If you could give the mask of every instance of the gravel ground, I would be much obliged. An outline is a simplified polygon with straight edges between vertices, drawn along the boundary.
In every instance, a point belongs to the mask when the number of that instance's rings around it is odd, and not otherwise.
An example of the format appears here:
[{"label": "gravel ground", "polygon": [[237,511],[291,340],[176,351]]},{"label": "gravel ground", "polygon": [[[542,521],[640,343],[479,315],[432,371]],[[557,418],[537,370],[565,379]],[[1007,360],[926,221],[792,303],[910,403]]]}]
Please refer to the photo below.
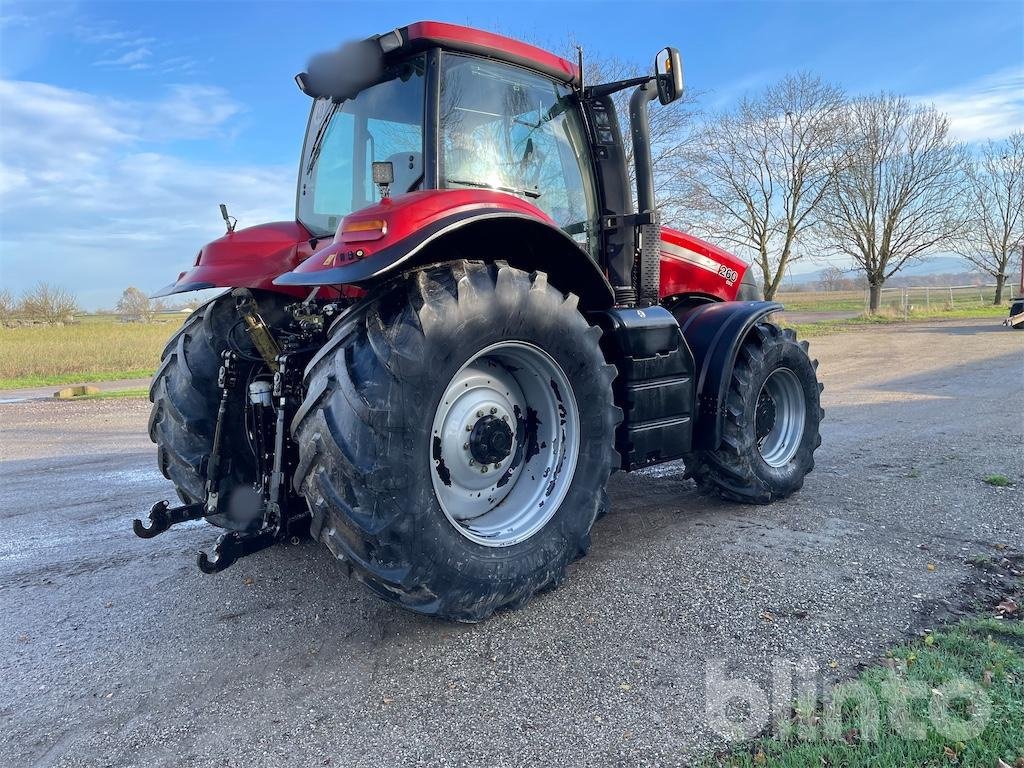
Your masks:
[{"label": "gravel ground", "polygon": [[[595,527],[593,548],[560,588],[479,625],[453,625],[409,615],[370,596],[318,545],[307,543],[264,551],[215,576],[200,575],[193,555],[217,535],[200,522],[147,542],[132,536],[129,520],[172,491],[156,470],[146,430],[148,404],[138,400],[0,404],[0,607],[0,765],[233,766],[278,765],[682,765],[721,745],[705,714],[706,671],[718,668],[768,691],[774,662],[816,665],[824,681],[846,676],[888,644],[931,622],[943,601],[956,601],[971,571],[964,558],[1003,546],[1024,550],[1022,438],[1024,337],[986,320],[871,329],[812,340],[812,351],[821,361],[827,415],[816,469],[798,496],[767,508],[748,508],[700,496],[676,463],[612,480],[613,511]],[[982,482],[989,473],[1007,474],[1017,487],[999,490]]]}]

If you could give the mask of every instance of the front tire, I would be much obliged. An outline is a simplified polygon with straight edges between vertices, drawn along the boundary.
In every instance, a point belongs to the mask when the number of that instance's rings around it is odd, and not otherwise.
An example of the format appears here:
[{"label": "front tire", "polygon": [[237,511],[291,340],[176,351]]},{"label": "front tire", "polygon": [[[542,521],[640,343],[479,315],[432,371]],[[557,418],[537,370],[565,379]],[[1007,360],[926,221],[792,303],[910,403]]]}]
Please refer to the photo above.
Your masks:
[{"label": "front tire", "polygon": [[684,458],[688,474],[703,489],[714,492],[727,499],[744,503],[765,504],[790,496],[801,488],[805,477],[814,467],[813,453],[821,443],[819,428],[824,412],[820,405],[821,384],[816,380],[817,361],[809,358],[807,341],[797,342],[795,331],[762,322],[754,326],[740,349],[731,377],[725,408],[721,444],[717,450],[696,452]]},{"label": "front tire", "polygon": [[307,370],[308,395],[292,426],[301,454],[294,481],[312,509],[311,531],[376,594],[413,611],[461,621],[478,621],[501,607],[518,607],[539,590],[561,581],[569,562],[587,551],[592,523],[607,501],[605,485],[618,460],[612,443],[620,412],[614,405],[611,384],[616,369],[605,362],[598,345],[599,329],[589,325],[576,307],[577,299],[548,285],[544,273],[529,274],[505,265],[461,261],[416,272],[386,287],[341,318]]}]

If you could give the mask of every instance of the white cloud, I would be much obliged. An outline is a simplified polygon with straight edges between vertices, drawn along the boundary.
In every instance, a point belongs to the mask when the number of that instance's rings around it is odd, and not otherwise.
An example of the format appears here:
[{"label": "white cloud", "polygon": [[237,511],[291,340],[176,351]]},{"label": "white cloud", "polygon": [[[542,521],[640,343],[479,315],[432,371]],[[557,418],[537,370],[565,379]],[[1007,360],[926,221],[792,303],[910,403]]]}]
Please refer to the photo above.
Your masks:
[{"label": "white cloud", "polygon": [[75,26],[74,31],[75,36],[84,42],[92,44],[101,44],[117,47],[138,47],[155,42],[155,38],[144,35],[137,31],[122,29],[109,22],[83,22]]},{"label": "white cloud", "polygon": [[152,56],[152,51],[146,47],[143,46],[139,47],[134,47],[127,51],[113,58],[100,59],[94,62],[94,66],[98,66],[117,67],[126,66],[132,69],[144,68],[148,68],[149,64],[144,61]]},{"label": "white cloud", "polygon": [[1016,131],[1024,131],[1024,65],[1000,71],[961,87],[929,95],[913,97],[916,101],[934,104],[936,108],[950,116],[952,133],[958,139],[969,142],[982,141],[989,139],[1002,139]]},{"label": "white cloud", "polygon": [[764,87],[778,75],[774,70],[762,70],[730,82],[710,91],[703,99],[711,110],[721,110],[729,107],[742,98]]},{"label": "white cloud", "polygon": [[228,122],[243,111],[242,106],[233,100],[225,89],[216,86],[194,85],[171,85],[169,96],[161,101],[151,113],[149,129],[152,135],[158,137],[166,135],[172,138],[204,138],[221,133]]},{"label": "white cloud", "polygon": [[176,56],[164,60],[160,62],[159,67],[162,73],[180,73],[191,74],[197,69],[197,62],[189,56]]},{"label": "white cloud", "polygon": [[110,99],[40,83],[0,80],[0,236],[0,284],[16,293],[42,279],[71,287],[86,305],[111,304],[129,283],[151,291],[169,282],[190,265],[199,246],[224,232],[216,204],[226,201],[244,226],[293,216],[294,167],[233,167],[196,163],[171,154],[164,142],[201,138],[214,141],[229,132],[242,107],[219,88],[208,86],[173,86],[153,102],[144,103]]},{"label": "white cloud", "polygon": [[94,66],[112,69],[121,68],[131,70],[156,70],[162,73],[192,73],[196,67],[196,62],[190,57],[181,55],[167,56],[160,52],[167,49],[168,44],[137,30],[124,29],[109,21],[90,21],[77,23],[73,31],[76,38],[89,45],[103,46],[104,51],[98,59],[93,62]]}]

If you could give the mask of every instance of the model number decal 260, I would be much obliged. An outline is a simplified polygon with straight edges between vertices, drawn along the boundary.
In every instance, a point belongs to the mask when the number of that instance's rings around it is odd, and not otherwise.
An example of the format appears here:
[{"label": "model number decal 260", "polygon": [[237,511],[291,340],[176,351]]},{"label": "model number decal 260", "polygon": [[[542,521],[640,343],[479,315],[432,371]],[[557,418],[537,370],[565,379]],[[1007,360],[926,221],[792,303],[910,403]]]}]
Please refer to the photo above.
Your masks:
[{"label": "model number decal 260", "polygon": [[718,271],[718,275],[724,278],[728,285],[733,285],[738,278],[738,272],[735,270],[725,265],[720,265]]}]

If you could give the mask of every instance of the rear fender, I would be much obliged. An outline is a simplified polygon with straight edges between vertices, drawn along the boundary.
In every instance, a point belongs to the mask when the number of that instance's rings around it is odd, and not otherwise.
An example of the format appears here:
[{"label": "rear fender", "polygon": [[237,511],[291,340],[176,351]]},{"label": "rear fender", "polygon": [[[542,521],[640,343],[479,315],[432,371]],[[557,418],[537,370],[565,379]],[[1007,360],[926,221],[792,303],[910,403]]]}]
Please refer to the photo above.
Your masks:
[{"label": "rear fender", "polygon": [[480,190],[469,196],[466,190],[440,190],[399,196],[394,203],[359,212],[356,222],[377,221],[385,223],[380,241],[345,239],[345,229],[351,222],[347,216],[334,242],[313,254],[296,268],[273,281],[280,286],[367,286],[425,265],[459,259],[503,261],[526,271],[543,270],[558,289],[578,294],[582,310],[604,309],[613,305],[613,294],[606,277],[595,261],[568,235],[558,228],[548,217],[528,203],[510,195]]},{"label": "rear fender", "polygon": [[721,442],[726,400],[733,370],[740,348],[755,325],[769,315],[782,310],[782,305],[775,302],[753,301],[731,301],[710,303],[689,308],[676,315],[682,332],[695,358],[697,414],[692,447],[696,450],[716,450]]}]

